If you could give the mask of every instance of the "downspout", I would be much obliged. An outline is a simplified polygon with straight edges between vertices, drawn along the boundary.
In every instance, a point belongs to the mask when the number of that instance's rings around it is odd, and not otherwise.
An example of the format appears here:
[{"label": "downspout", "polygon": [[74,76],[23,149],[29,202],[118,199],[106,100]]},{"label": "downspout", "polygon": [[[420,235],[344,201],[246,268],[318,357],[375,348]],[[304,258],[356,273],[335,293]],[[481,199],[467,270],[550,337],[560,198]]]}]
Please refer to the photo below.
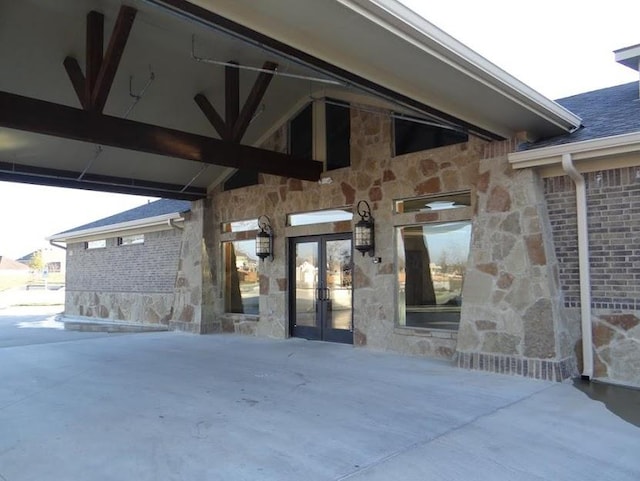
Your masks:
[{"label": "downspout", "polygon": [[593,375],[593,353],[591,313],[591,293],[587,213],[587,203],[585,179],[574,166],[571,154],[562,154],[562,166],[564,171],[573,181],[576,187],[576,196],[579,266],[580,286],[581,319],[582,337],[583,368],[582,379],[591,379]]}]

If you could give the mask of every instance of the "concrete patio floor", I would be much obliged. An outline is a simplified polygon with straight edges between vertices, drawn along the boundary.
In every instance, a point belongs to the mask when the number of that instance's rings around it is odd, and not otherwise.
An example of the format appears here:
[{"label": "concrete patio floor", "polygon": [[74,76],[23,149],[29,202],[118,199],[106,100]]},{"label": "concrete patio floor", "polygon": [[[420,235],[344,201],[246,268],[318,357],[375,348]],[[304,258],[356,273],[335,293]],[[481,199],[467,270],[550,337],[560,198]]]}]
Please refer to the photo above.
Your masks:
[{"label": "concrete patio floor", "polygon": [[[568,383],[552,383],[457,369],[446,362],[374,352],[343,345],[296,340],[266,340],[226,335],[198,336],[171,332],[128,334],[81,333],[48,329],[45,321],[38,332],[23,327],[51,315],[43,309],[35,316],[21,309],[0,310],[0,481],[53,480],[191,480],[468,480],[637,481],[640,477],[640,429],[615,415]],[[2,343],[20,322],[24,329],[9,342]]]}]

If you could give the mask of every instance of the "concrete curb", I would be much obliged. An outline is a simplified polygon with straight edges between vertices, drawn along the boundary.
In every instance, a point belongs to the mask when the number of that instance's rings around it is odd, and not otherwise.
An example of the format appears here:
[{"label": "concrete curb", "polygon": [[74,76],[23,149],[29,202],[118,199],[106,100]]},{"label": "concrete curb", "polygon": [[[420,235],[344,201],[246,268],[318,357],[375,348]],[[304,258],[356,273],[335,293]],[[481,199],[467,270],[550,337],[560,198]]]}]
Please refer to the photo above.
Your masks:
[{"label": "concrete curb", "polygon": [[169,331],[168,326],[156,324],[134,323],[111,320],[99,320],[91,318],[77,317],[67,317],[63,315],[58,315],[55,320],[64,323],[64,329],[69,330],[85,332],[131,333],[142,332],[156,332]]}]

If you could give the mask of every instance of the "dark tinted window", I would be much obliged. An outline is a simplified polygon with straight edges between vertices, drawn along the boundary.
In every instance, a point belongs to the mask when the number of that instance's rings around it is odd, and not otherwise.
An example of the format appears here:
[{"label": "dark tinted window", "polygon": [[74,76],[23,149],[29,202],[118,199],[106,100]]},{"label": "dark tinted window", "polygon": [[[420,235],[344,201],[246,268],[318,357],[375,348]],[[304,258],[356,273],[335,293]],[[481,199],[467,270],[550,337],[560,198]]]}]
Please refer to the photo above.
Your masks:
[{"label": "dark tinted window", "polygon": [[331,103],[326,103],[326,148],[327,170],[342,168],[350,166],[350,112],[349,105],[331,101]]},{"label": "dark tinted window", "polygon": [[294,118],[290,121],[289,144],[291,155],[311,160],[312,158],[313,141],[312,114],[312,104],[309,104]]},{"label": "dark tinted window", "polygon": [[224,189],[225,191],[239,188],[258,184],[258,171],[243,170],[239,170],[226,180],[224,184]]},{"label": "dark tinted window", "polygon": [[449,129],[428,125],[415,121],[396,118],[394,120],[395,144],[395,155],[400,155],[468,141],[468,134],[459,132]]}]

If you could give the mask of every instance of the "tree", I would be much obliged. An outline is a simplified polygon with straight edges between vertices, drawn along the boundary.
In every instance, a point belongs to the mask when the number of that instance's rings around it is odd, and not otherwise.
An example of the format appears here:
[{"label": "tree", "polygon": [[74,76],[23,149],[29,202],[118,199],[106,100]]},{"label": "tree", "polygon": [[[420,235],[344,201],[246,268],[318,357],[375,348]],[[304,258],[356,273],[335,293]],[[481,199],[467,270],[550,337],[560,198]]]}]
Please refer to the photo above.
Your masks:
[{"label": "tree", "polygon": [[36,272],[41,272],[44,267],[44,263],[42,254],[42,250],[36,250],[32,255],[29,261],[29,268]]}]

